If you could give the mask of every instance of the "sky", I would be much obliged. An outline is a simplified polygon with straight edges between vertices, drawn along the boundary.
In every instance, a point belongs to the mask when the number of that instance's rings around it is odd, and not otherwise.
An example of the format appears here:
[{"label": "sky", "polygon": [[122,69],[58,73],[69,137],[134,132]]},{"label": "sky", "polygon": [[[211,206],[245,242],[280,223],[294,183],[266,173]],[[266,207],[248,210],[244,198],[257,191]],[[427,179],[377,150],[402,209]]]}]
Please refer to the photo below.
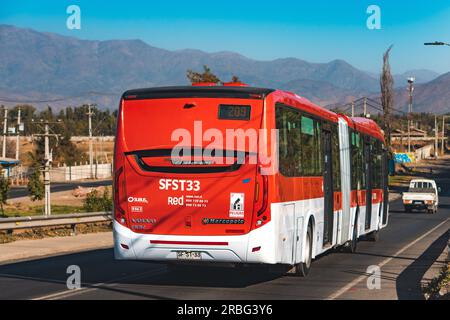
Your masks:
[{"label": "sky", "polygon": [[[327,62],[340,58],[363,70],[377,73],[381,68],[382,54],[390,45],[394,45],[391,58],[391,65],[394,73],[401,73],[413,69],[428,69],[441,73],[450,72],[450,47],[424,46],[423,42],[438,41],[450,42],[450,1],[444,0],[339,0],[291,1],[275,0],[183,1],[173,0],[159,1],[149,0],[145,1],[133,0],[119,1],[83,0],[79,1],[69,0],[2,0],[0,11],[0,24],[7,24],[93,40],[130,39],[140,39],[153,46],[171,50],[190,48],[208,52],[233,51],[253,59],[264,60],[293,57],[312,62]],[[65,12],[70,4],[79,6],[81,13],[81,30],[69,30],[66,25],[69,14]],[[380,29],[369,29],[366,24],[369,17],[367,10],[370,5],[377,5],[380,9]]]}]

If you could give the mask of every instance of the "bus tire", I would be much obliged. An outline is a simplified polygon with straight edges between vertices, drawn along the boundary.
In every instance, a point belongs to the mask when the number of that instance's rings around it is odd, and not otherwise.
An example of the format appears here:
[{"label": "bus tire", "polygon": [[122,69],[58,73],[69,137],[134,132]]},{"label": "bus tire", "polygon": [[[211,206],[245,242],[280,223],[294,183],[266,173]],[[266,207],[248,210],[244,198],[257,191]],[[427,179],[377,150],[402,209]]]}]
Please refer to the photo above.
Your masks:
[{"label": "bus tire", "polygon": [[312,259],[313,237],[312,223],[309,223],[308,226],[305,245],[307,250],[306,253],[306,257],[305,262],[302,262],[295,265],[295,275],[299,277],[306,277],[311,269]]},{"label": "bus tire", "polygon": [[357,249],[358,235],[357,237],[358,229],[358,216],[356,216],[352,235],[352,239],[348,242],[345,248],[345,251],[349,253],[355,253]]},{"label": "bus tire", "polygon": [[379,231],[377,230],[372,232],[367,235],[367,240],[374,242],[380,241],[379,240]]}]

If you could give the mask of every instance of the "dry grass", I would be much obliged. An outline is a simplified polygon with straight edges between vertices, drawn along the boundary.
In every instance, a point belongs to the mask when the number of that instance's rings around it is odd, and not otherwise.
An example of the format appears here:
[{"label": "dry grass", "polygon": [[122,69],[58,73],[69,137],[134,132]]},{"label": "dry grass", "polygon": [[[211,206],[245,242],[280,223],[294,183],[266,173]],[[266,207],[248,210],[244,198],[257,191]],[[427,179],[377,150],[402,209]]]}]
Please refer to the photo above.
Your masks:
[{"label": "dry grass", "polygon": [[[4,205],[4,212],[2,215],[0,212],[0,218],[11,217],[31,216],[38,215],[43,215],[43,205],[27,205],[19,202],[19,203]],[[52,214],[61,214],[78,213],[84,211],[82,206],[58,205],[52,205]]]},{"label": "dry grass", "polygon": [[429,300],[450,300],[450,262],[448,262],[441,270],[440,274],[429,283],[423,290],[426,298]]},{"label": "dry grass", "polygon": [[[110,163],[113,157],[114,143],[113,141],[105,141],[101,142],[97,141],[93,141],[94,158],[98,158],[97,159],[99,163],[106,162]],[[21,137],[20,142],[20,160],[24,166],[29,166],[32,164],[30,159],[28,153],[34,151],[36,147],[34,143],[30,141],[29,137]],[[88,153],[89,149],[89,141],[79,141],[74,143],[79,150],[84,153]],[[15,139],[14,141],[14,153],[15,151]]]},{"label": "dry grass", "polygon": [[409,186],[410,181],[417,177],[410,175],[397,175],[395,176],[389,176],[389,186],[392,187],[405,187]]}]

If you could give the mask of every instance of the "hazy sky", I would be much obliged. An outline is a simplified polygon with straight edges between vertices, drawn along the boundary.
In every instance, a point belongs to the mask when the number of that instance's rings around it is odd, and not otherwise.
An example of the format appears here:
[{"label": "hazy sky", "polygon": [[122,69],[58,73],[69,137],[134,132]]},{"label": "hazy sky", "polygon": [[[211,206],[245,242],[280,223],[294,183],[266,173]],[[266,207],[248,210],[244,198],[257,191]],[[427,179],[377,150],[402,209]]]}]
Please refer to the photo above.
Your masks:
[{"label": "hazy sky", "polygon": [[[288,1],[241,0],[237,1],[179,1],[175,0],[157,1],[139,1],[135,0],[115,1],[86,0],[80,1],[52,0],[2,0],[0,12],[0,23],[69,35],[84,39],[141,39],[151,45],[171,50],[194,48],[209,52],[224,51],[234,51],[254,59],[265,60],[287,57],[294,57],[313,62],[326,62],[336,59],[343,59],[363,70],[378,72],[381,67],[381,55],[390,44],[394,44],[391,63],[394,72],[398,73],[413,69],[425,68],[442,73],[450,71],[450,47],[425,47],[422,43],[436,40],[450,42],[450,1],[444,0],[390,0]],[[70,30],[66,28],[67,7],[74,4],[81,8],[81,30]],[[381,30],[369,30],[366,25],[368,5],[377,4],[381,10]]]}]

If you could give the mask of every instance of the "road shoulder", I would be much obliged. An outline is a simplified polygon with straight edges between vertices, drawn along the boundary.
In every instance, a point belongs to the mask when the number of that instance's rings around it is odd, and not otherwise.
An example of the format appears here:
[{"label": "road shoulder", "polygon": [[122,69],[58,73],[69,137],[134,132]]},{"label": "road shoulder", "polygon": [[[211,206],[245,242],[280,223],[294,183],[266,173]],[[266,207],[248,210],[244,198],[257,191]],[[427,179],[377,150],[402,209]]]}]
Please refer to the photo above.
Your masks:
[{"label": "road shoulder", "polygon": [[10,243],[0,244],[0,265],[21,261],[28,260],[50,256],[72,253],[105,248],[109,248],[113,246],[112,232],[102,232],[96,233],[83,234],[66,237],[58,237],[46,238],[35,240],[23,240],[15,241]]}]

